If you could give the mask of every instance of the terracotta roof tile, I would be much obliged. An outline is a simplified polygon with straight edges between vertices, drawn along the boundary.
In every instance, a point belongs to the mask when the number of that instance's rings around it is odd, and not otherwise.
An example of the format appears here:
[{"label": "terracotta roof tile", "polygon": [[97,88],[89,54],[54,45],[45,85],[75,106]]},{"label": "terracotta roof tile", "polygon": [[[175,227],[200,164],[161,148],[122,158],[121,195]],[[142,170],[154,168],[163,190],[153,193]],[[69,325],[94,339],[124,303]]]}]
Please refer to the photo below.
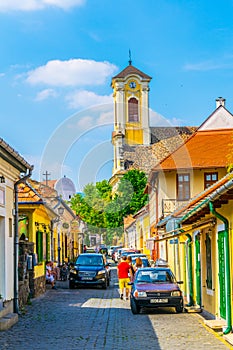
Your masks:
[{"label": "terracotta roof tile", "polygon": [[180,169],[199,168],[226,167],[227,163],[227,156],[231,150],[231,146],[233,139],[233,132],[232,128],[227,130],[201,131],[197,132],[192,136],[182,145],[155,167],[153,170],[169,170]]},{"label": "terracotta roof tile", "polygon": [[127,229],[132,223],[136,221],[133,217],[134,216],[130,215],[124,218],[124,229]]},{"label": "terracotta roof tile", "polygon": [[57,181],[58,180],[49,180],[45,181],[42,181],[41,183],[48,186],[52,188],[54,188]]},{"label": "terracotta roof tile", "polygon": [[29,186],[26,184],[22,183],[18,185],[18,202],[33,202],[35,203],[40,202],[43,200],[36,191],[35,191]]}]

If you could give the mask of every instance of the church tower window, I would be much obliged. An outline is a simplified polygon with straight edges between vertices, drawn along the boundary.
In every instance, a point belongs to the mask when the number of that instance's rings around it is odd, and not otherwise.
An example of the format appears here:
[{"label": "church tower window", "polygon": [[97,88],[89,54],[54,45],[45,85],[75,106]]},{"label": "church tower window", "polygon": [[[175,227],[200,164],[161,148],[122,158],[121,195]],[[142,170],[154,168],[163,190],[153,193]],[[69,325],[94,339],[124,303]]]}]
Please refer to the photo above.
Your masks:
[{"label": "church tower window", "polygon": [[128,121],[131,122],[139,122],[138,107],[138,100],[135,98],[133,97],[128,100]]}]

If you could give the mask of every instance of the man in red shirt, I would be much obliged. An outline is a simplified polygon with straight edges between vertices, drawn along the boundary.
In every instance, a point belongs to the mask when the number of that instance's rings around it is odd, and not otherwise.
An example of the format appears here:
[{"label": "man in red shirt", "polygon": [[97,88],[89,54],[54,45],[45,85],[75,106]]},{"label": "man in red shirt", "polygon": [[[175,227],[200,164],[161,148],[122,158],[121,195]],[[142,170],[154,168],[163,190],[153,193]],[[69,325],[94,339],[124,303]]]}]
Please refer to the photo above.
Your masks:
[{"label": "man in red shirt", "polygon": [[123,255],[122,260],[117,266],[119,283],[120,293],[120,297],[123,301],[124,290],[125,290],[126,298],[126,300],[128,300],[129,294],[129,289],[128,282],[130,282],[129,273],[131,265],[127,262],[127,257]]}]

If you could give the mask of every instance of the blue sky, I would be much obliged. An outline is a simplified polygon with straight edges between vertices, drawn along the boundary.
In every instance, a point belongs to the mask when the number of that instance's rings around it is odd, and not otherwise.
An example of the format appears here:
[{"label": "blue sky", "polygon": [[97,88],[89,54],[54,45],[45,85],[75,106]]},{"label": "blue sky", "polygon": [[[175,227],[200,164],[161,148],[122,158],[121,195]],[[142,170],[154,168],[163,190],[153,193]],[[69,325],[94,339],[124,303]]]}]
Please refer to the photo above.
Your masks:
[{"label": "blue sky", "polygon": [[52,180],[65,175],[74,181],[77,190],[81,190],[86,183],[109,179],[111,175],[112,159],[111,133],[113,120],[111,78],[127,66],[129,48],[131,52],[133,65],[152,77],[150,85],[151,126],[156,125],[157,116],[172,125],[199,125],[215,110],[215,99],[220,96],[226,97],[226,108],[233,113],[233,1],[189,0],[60,0],[0,0],[0,80],[1,102],[0,107],[1,137],[35,167],[33,179],[43,180],[43,174],[47,169]]}]

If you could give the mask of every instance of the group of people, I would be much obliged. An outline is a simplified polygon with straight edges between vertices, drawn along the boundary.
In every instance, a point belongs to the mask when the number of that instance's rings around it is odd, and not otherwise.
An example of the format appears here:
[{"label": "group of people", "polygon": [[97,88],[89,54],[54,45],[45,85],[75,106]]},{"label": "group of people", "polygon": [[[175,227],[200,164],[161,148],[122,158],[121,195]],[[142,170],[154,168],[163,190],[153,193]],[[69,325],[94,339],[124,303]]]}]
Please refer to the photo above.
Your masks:
[{"label": "group of people", "polygon": [[128,283],[133,281],[135,272],[140,268],[143,266],[142,260],[139,256],[136,260],[135,265],[132,264],[132,260],[131,256],[123,256],[120,263],[118,264],[117,268],[119,284],[120,294],[120,299],[123,300],[124,298],[124,290],[125,292],[125,297],[127,301],[129,298],[129,294],[130,288],[128,284]]},{"label": "group of people", "polygon": [[47,261],[46,264],[46,281],[51,284],[52,288],[53,289],[57,289],[56,285],[55,284],[56,280],[61,280],[66,281],[68,277],[68,267],[66,263],[62,263],[64,264],[60,266],[54,266],[54,263],[51,261]]},{"label": "group of people", "polygon": [[53,289],[57,289],[57,287],[55,285],[55,281],[57,278],[57,272],[53,265],[53,262],[51,261],[47,261],[46,264],[46,281],[51,284],[52,288]]}]

